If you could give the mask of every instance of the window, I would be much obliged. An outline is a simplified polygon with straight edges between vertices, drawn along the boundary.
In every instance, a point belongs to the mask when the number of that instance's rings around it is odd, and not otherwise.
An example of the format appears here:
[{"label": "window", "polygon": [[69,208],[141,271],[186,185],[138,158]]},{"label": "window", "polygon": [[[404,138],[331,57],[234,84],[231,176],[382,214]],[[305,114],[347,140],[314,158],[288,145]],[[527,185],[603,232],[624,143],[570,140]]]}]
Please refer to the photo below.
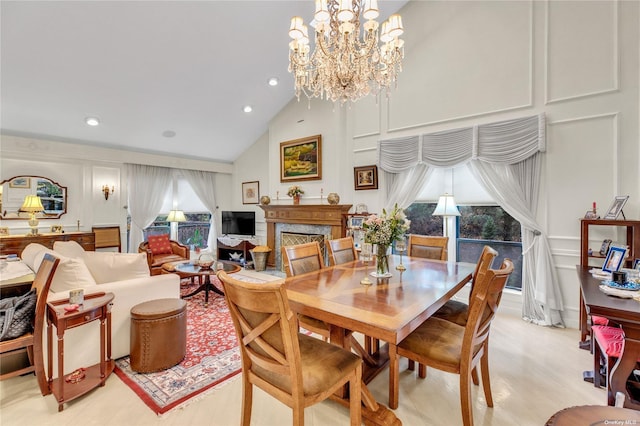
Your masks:
[{"label": "window", "polygon": [[443,218],[439,216],[432,216],[438,197],[446,192],[454,194],[461,216],[455,218],[455,226],[450,222],[448,231],[451,239],[455,239],[455,249],[450,249],[449,258],[461,261],[476,263],[485,244],[489,245],[498,251],[498,258],[494,261],[493,268],[499,268],[503,258],[508,257],[514,262],[514,271],[507,282],[507,287],[521,289],[522,264],[521,225],[498,205],[476,180],[464,164],[453,168],[434,169],[428,183],[423,189],[416,202],[406,209],[406,213],[411,222],[410,232],[425,235],[443,235]]}]

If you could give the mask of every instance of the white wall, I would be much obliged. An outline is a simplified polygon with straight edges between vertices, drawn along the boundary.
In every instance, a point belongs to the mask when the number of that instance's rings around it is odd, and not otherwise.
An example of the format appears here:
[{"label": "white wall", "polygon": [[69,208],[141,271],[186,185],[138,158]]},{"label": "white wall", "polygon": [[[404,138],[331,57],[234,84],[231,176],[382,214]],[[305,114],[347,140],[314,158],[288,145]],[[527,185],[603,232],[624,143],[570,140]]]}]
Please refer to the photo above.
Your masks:
[{"label": "white wall", "polygon": [[[538,221],[547,229],[559,277],[565,306],[564,319],[568,326],[577,327],[579,294],[575,266],[579,261],[579,220],[596,200],[601,215],[616,195],[631,195],[625,210],[627,218],[640,219],[639,82],[639,3],[626,1],[520,2],[473,1],[469,2],[411,1],[400,11],[405,25],[406,57],[397,90],[392,91],[389,101],[376,102],[371,97],[342,108],[327,101],[298,102],[292,101],[273,121],[269,129],[269,151],[268,188],[273,199],[278,189],[282,200],[287,185],[279,183],[279,143],[320,133],[323,137],[323,177],[321,181],[301,182],[307,197],[319,195],[319,188],[340,193],[342,203],[367,203],[371,211],[380,211],[384,200],[384,180],[381,175],[379,191],[353,191],[353,166],[375,164],[377,140],[503,120],[544,112],[547,119],[547,148]],[[243,162],[263,153],[250,150],[243,155]],[[511,297],[506,303],[519,311],[518,297]],[[596,234],[591,245],[597,248],[604,236]],[[236,168],[235,175],[249,177],[250,173]]]},{"label": "white wall", "polygon": [[[127,211],[127,191],[125,163],[135,163],[185,169],[205,170],[219,173],[216,183],[216,192],[218,204],[227,205],[231,203],[230,189],[233,165],[228,164],[141,153],[47,140],[0,135],[0,181],[19,175],[43,176],[67,187],[68,201],[67,213],[62,215],[59,219],[41,219],[39,225],[39,232],[48,232],[51,225],[62,225],[66,231],[78,230],[87,231],[93,226],[108,225],[120,225],[122,242],[126,241]],[[12,235],[25,234],[29,229],[26,220],[0,220],[0,226],[8,226]],[[115,191],[106,201],[101,189],[104,184],[115,186]],[[215,216],[220,225],[220,213]]]}]

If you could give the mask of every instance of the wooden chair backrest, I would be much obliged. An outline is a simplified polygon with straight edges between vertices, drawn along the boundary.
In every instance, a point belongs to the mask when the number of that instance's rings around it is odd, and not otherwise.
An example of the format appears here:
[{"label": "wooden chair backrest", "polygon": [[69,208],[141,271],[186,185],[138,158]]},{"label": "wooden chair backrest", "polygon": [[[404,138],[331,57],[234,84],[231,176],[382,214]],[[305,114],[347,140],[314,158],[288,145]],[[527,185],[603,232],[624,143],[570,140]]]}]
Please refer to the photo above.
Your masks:
[{"label": "wooden chair backrest", "polygon": [[410,234],[408,244],[408,256],[409,256],[440,260],[448,260],[448,252],[447,248],[449,237],[431,236],[427,236],[414,234]]},{"label": "wooden chair backrest", "polygon": [[499,270],[489,269],[483,274],[475,284],[473,297],[470,301],[468,318],[463,340],[462,353],[462,361],[467,360],[468,362],[472,359],[482,355],[485,341],[488,339],[491,322],[495,316],[497,310],[505,287],[508,279],[513,271],[513,263],[509,258],[504,260]]},{"label": "wooden chair backrest", "polygon": [[328,247],[329,255],[329,265],[331,266],[349,262],[357,259],[357,256],[353,239],[352,237],[338,238],[340,239],[327,240],[325,246]]},{"label": "wooden chair backrest", "polygon": [[36,307],[34,320],[33,343],[33,362],[35,369],[36,378],[42,394],[45,395],[48,393],[48,386],[44,368],[43,345],[43,334],[46,315],[47,298],[54,275],[60,261],[61,260],[47,253],[44,257],[36,274],[31,288],[36,289],[37,297]]},{"label": "wooden chair backrest", "polygon": [[480,281],[482,277],[492,265],[495,258],[498,254],[498,252],[486,244],[483,248],[472,277],[470,296],[470,301],[473,296],[475,285],[476,282]]},{"label": "wooden chair backrest", "polygon": [[304,273],[318,270],[324,268],[324,260],[321,252],[319,243],[316,241],[290,246],[283,246],[281,249],[286,275],[288,277],[299,275]]},{"label": "wooden chair backrest", "polygon": [[[238,338],[243,366],[243,373],[258,377],[267,382],[270,374],[286,377],[293,395],[299,398],[303,398],[302,377],[302,369],[300,363],[300,351],[298,337],[298,327],[296,316],[290,308],[283,279],[263,284],[236,280],[222,270],[216,275],[223,282],[225,296]],[[279,399],[284,390],[273,387],[277,391],[273,395]]]},{"label": "wooden chair backrest", "polygon": [[117,247],[119,252],[121,252],[121,243],[120,226],[107,226],[105,227],[92,227],[92,231],[95,236],[95,248],[106,248]]}]

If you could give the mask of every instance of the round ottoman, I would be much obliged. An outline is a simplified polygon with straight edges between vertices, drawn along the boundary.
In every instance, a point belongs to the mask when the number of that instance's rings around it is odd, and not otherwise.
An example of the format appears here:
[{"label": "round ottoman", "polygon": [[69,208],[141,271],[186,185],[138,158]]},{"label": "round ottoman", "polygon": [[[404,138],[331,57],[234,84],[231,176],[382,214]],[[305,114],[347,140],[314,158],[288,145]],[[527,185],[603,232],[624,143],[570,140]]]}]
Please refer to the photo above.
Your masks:
[{"label": "round ottoman", "polygon": [[133,371],[144,373],[159,371],[174,366],[183,360],[186,354],[186,302],[181,299],[157,299],[138,304],[131,308],[130,365]]}]

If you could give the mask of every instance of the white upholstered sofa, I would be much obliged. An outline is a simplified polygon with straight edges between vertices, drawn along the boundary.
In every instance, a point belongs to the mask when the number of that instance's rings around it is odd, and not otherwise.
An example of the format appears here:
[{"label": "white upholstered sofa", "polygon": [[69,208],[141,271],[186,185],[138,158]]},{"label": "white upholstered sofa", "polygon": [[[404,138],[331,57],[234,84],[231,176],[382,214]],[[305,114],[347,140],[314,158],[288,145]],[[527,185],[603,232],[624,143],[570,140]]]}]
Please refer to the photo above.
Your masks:
[{"label": "white upholstered sofa", "polygon": [[[48,301],[68,298],[69,290],[82,288],[85,295],[100,292],[111,292],[115,294],[112,311],[112,358],[116,359],[130,354],[130,309],[135,305],[145,301],[162,298],[180,298],[179,276],[172,274],[150,276],[145,253],[87,252],[75,241],[55,242],[53,251],[37,243],[30,244],[22,251],[21,258],[35,272],[40,264],[45,253],[49,253],[61,259],[53,279]],[[86,367],[99,362],[99,320],[67,331],[64,335],[65,350],[64,369],[65,375],[81,367]],[[56,355],[56,330],[53,329],[54,371],[57,365]],[[46,328],[43,338],[46,369]]]}]

